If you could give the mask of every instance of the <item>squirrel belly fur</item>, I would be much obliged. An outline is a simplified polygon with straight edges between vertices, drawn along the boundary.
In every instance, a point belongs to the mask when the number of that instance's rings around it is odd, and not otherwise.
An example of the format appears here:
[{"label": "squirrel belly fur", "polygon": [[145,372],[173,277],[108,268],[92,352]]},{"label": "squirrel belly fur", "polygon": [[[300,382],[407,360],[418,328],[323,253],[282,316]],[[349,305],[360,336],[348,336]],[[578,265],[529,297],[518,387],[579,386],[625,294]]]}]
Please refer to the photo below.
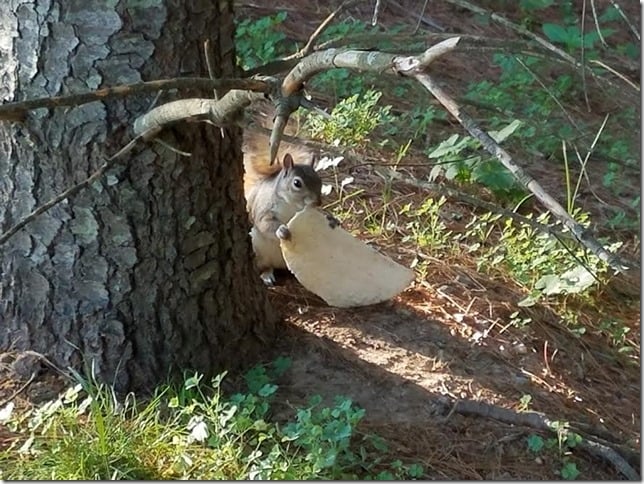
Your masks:
[{"label": "squirrel belly fur", "polygon": [[321,179],[313,167],[314,157],[311,151],[291,143],[281,142],[277,160],[271,166],[269,162],[269,137],[257,130],[245,129],[243,149],[244,155],[244,191],[249,215],[252,226],[250,233],[254,252],[262,280],[269,286],[275,283],[273,269],[277,268],[286,269],[286,264],[282,255],[279,238],[275,235],[278,228],[289,221],[297,212],[308,206],[319,206],[321,202]]}]

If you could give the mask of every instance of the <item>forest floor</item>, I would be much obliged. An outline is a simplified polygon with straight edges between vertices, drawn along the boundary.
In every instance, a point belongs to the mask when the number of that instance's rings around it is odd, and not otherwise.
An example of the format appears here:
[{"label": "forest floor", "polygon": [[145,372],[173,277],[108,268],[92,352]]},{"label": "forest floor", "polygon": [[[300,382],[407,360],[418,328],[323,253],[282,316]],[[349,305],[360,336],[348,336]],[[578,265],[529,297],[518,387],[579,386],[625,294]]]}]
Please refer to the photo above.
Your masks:
[{"label": "forest floor", "polygon": [[[475,258],[464,253],[457,256],[430,256],[426,275],[392,301],[367,308],[334,309],[288,278],[270,292],[283,317],[285,326],[277,353],[293,357],[293,366],[280,385],[280,392],[291,405],[304,404],[311,394],[320,394],[330,402],[335,395],[348,396],[366,410],[365,428],[387,438],[395,448],[394,453],[424,465],[429,475],[439,479],[557,479],[562,459],[555,453],[536,455],[527,450],[526,437],[539,431],[521,424],[505,423],[481,416],[450,413],[450,403],[464,398],[520,411],[522,395],[531,395],[529,409],[545,414],[549,419],[589,425],[609,440],[640,449],[640,357],[623,358],[601,333],[590,330],[581,337],[569,329],[549,306],[540,304],[525,309],[533,322],[520,328],[508,323],[520,300],[526,296],[524,288],[503,275],[487,275],[477,271]],[[286,10],[289,15],[279,29],[303,45],[310,34],[339,2],[312,3],[304,10],[291,2],[238,0],[238,15],[258,17]],[[499,73],[486,56],[453,55],[431,71],[455,94],[474,78],[495,80]],[[466,11],[459,11],[445,2],[430,2],[425,16],[452,31],[504,39],[508,31],[492,22],[484,26]],[[607,286],[596,295],[608,314],[618,315],[629,325],[639,353],[640,297],[630,298]],[[373,208],[382,205],[383,181],[369,166],[347,163],[338,165],[342,176],[353,176]],[[378,239],[356,224],[349,228],[408,268],[417,253],[413,245],[396,236]],[[421,2],[385,2],[378,21],[384,25],[403,24],[415,27]],[[524,166],[556,199],[565,198],[563,168],[550,161],[539,166]],[[611,464],[585,452],[574,451],[581,479],[621,479]],[[595,227],[602,227],[603,207],[587,190],[579,203],[595,217]],[[410,202],[430,195],[394,182],[392,198]],[[422,178],[422,160],[411,155],[401,161],[398,169]],[[579,304],[570,308],[584,321],[596,322],[602,317],[596,309]],[[461,214],[460,220],[468,220],[477,209],[451,200],[443,209]],[[364,2],[345,14],[369,22],[374,2]],[[619,193],[607,191],[599,182],[590,188],[610,203],[619,203]],[[615,234],[633,245],[632,255],[639,260],[638,233]],[[623,193],[640,193],[639,175],[626,182]],[[453,234],[464,231],[464,223],[446,222]],[[631,13],[639,18],[637,7]]]},{"label": "forest floor", "polygon": [[[520,412],[526,406],[521,397],[530,395],[529,409],[543,414],[552,420],[565,421],[602,436],[609,445],[640,449],[640,297],[622,295],[618,285],[605,285],[593,296],[602,301],[603,312],[572,299],[570,310],[578,314],[580,322],[597,323],[604,313],[613,314],[627,323],[638,354],[622,355],[602,332],[590,330],[581,336],[561,322],[561,317],[549,305],[540,303],[522,310],[532,321],[520,327],[510,323],[519,301],[526,297],[525,288],[502,274],[486,274],[478,271],[476,258],[464,252],[455,256],[425,255],[428,264],[426,274],[393,300],[364,308],[339,309],[331,307],[287,276],[269,294],[282,316],[284,328],[274,354],[292,357],[292,366],[279,383],[284,413],[293,405],[305,404],[311,395],[320,395],[329,403],[337,395],[347,396],[367,411],[361,429],[384,437],[399,458],[424,465],[427,475],[437,479],[554,479],[561,470],[562,458],[557,452],[531,454],[526,444],[527,436],[544,433],[523,423],[504,422],[481,415],[452,411],[454,402],[472,400]],[[239,18],[264,16],[287,10],[284,33],[302,43],[339,2],[308,2],[305,8],[285,0],[238,0],[236,7]],[[487,56],[455,55],[439,62],[438,78],[456,93],[474,78],[494,80],[499,75]],[[475,17],[444,2],[430,2],[425,16],[452,31],[503,39],[509,32],[493,22],[482,24]],[[410,266],[419,253],[411,243],[399,237],[378,238],[354,224],[361,237],[404,265]],[[374,207],[383,192],[383,181],[369,165],[340,164],[340,172],[352,176]],[[623,479],[607,460],[576,450],[573,455],[582,479]],[[419,1],[382,2],[381,23],[416,25]],[[551,163],[525,167],[555,198],[563,199],[563,168]],[[599,183],[581,192],[580,203],[594,216],[595,228],[602,227],[604,206],[588,193],[593,192],[609,203],[620,203],[620,194],[608,191]],[[66,383],[57,377],[31,382],[18,397],[36,403],[54,398]],[[445,218],[446,227],[455,234],[465,230],[463,221],[478,211],[465,203],[449,200],[443,211],[462,214],[460,218]],[[421,201],[430,194],[394,182],[392,189],[394,200]],[[398,168],[419,177],[424,176],[421,160],[411,155],[402,160]],[[22,382],[6,379],[0,380],[0,402],[21,391]],[[623,232],[613,234],[622,239],[633,257],[639,259],[639,234]],[[343,14],[370,21],[374,2],[364,2]],[[624,193],[640,193],[639,176],[625,180]],[[639,456],[631,464],[639,472]],[[0,434],[0,444],[12,436]],[[628,13],[639,17],[639,7]],[[368,156],[381,156],[375,149]],[[463,130],[454,122],[453,131]]]}]

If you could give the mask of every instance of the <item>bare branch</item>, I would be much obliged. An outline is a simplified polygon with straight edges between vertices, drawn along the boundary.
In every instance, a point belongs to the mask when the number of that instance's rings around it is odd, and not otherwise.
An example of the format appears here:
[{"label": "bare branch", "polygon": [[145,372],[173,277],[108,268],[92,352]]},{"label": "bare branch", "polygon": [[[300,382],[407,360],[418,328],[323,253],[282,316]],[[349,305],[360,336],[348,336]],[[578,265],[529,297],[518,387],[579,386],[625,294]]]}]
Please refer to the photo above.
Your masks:
[{"label": "bare branch", "polygon": [[594,0],[591,0],[591,8],[597,34],[600,41],[604,47],[608,47],[608,46],[604,38],[600,27]]},{"label": "bare branch", "polygon": [[615,0],[610,0],[610,2],[630,28],[631,31],[637,40],[640,41],[641,39],[639,32],[639,30],[628,18],[623,11],[619,5]]},{"label": "bare branch", "polygon": [[376,4],[375,5],[371,23],[372,26],[375,26],[378,22],[378,18],[381,6],[381,0],[376,0]]},{"label": "bare branch", "polygon": [[381,73],[395,74],[398,65],[405,60],[415,66],[426,67],[439,57],[454,50],[461,37],[452,37],[432,46],[418,56],[401,57],[395,54],[376,51],[348,50],[344,49],[330,49],[315,53],[304,59],[286,76],[282,84],[282,96],[288,96],[300,90],[305,82],[318,73],[333,68],[346,68],[359,71],[369,71]]},{"label": "bare branch", "polygon": [[545,191],[538,182],[517,165],[510,155],[494,141],[492,137],[481,129],[470,117],[463,112],[455,101],[428,75],[419,71],[405,73],[401,68],[401,73],[415,78],[460,122],[470,135],[479,140],[485,149],[497,158],[513,175],[522,185],[535,195],[540,202],[553,213],[556,218],[561,221],[564,226],[568,228],[578,241],[617,272],[622,273],[638,266],[636,262],[624,259],[618,255],[608,252],[593,236],[588,230],[576,222],[556,200]]},{"label": "bare branch", "polygon": [[314,44],[320,36],[329,26],[334,19],[344,10],[362,1],[363,0],[347,0],[339,6],[330,14],[327,17],[316,29],[311,35],[304,47],[294,54],[286,57],[281,60],[288,61],[294,59],[300,59],[310,54],[313,50]]},{"label": "bare branch", "polygon": [[106,170],[114,164],[113,160],[108,160],[96,171],[89,177],[81,182],[71,187],[52,199],[38,207],[28,215],[23,218],[0,236],[0,246],[4,243],[21,229],[40,215],[66,199],[74,195],[84,188],[90,185],[104,174]]},{"label": "bare branch", "polygon": [[273,88],[270,84],[258,79],[247,79],[227,78],[217,79],[195,78],[179,78],[173,79],[144,82],[118,86],[100,89],[86,93],[43,98],[11,103],[0,104],[0,120],[7,120],[14,121],[23,118],[28,111],[41,108],[53,108],[69,106],[77,106],[97,101],[112,99],[124,98],[137,93],[146,93],[172,89],[201,89],[210,90],[218,88],[223,89],[230,89],[235,88],[264,93],[269,92]]},{"label": "bare branch", "polygon": [[262,93],[239,90],[231,90],[219,100],[195,98],[178,100],[161,105],[136,119],[134,123],[134,131],[136,135],[145,132],[152,132],[172,123],[189,118],[196,119],[207,119],[219,126],[232,123],[241,109],[251,104],[253,100],[263,98]]},{"label": "bare branch", "polygon": [[[579,69],[586,70],[596,79],[607,81],[601,76],[599,76],[590,69],[579,62],[573,57],[564,51],[542,37],[535,34],[521,25],[517,24],[498,14],[473,4],[465,0],[446,0],[447,2],[475,13],[487,17],[508,28],[535,41],[567,62]],[[610,1],[621,13],[621,9],[615,4],[614,0]]]}]

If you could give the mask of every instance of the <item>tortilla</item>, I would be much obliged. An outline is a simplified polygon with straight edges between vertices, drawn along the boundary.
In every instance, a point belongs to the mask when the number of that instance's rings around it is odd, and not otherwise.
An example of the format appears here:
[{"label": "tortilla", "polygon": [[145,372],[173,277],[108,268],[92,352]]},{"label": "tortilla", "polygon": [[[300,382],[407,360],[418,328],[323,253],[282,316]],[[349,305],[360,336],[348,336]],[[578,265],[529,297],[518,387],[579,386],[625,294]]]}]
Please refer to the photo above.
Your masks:
[{"label": "tortilla", "polygon": [[339,307],[350,307],[370,305],[390,299],[404,290],[414,279],[414,272],[378,252],[340,227],[335,221],[330,221],[324,213],[314,208],[307,208],[295,214],[288,224],[290,238],[280,241],[283,255],[289,269],[304,287],[324,299],[329,305]]}]

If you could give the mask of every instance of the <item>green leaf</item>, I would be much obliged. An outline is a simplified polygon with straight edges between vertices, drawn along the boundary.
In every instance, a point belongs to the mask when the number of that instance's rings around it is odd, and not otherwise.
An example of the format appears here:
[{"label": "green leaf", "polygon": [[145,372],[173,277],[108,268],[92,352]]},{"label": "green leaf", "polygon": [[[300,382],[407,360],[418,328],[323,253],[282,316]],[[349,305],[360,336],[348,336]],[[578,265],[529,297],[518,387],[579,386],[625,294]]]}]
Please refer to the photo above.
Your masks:
[{"label": "green leaf", "polygon": [[278,387],[277,385],[271,384],[266,384],[260,388],[258,392],[258,395],[262,397],[267,397],[275,393]]},{"label": "green leaf", "polygon": [[542,27],[543,32],[547,36],[550,41],[554,42],[567,43],[569,40],[569,35],[566,29],[562,26],[557,24],[549,23],[544,23]]},{"label": "green leaf", "polygon": [[272,364],[274,372],[276,377],[278,377],[284,374],[288,368],[290,368],[292,364],[292,359],[288,357],[279,356]]},{"label": "green leaf", "polygon": [[391,480],[391,481],[395,480],[395,478],[393,474],[391,472],[387,471],[383,471],[376,475],[376,480]]},{"label": "green leaf", "polygon": [[454,134],[447,139],[441,142],[437,148],[428,155],[429,158],[439,158],[447,154],[451,154],[455,152],[455,146],[459,138],[459,134]]},{"label": "green leaf", "polygon": [[564,464],[561,470],[561,475],[563,479],[569,480],[573,480],[578,477],[580,473],[576,466],[574,462],[569,461]]},{"label": "green leaf", "polygon": [[204,375],[198,374],[196,372],[196,374],[191,377],[185,380],[184,387],[187,390],[194,388],[198,386],[203,376]]},{"label": "green leaf", "polygon": [[531,294],[526,297],[516,304],[520,307],[529,307],[533,306],[537,303],[539,299],[538,296],[536,296],[532,294]]},{"label": "green leaf", "polygon": [[471,178],[496,192],[507,192],[514,188],[516,184],[516,182],[513,176],[501,163],[496,160],[490,160],[477,164],[472,171]]},{"label": "green leaf", "polygon": [[583,266],[579,265],[561,275],[548,274],[540,278],[535,284],[535,288],[540,290],[545,296],[560,294],[569,294],[582,292],[594,284],[596,281],[592,274]]},{"label": "green leaf", "polygon": [[544,448],[545,444],[544,440],[540,435],[531,434],[527,439],[528,449],[533,452],[536,453],[540,452]]},{"label": "green leaf", "polygon": [[497,143],[501,143],[516,131],[517,128],[521,126],[522,122],[516,118],[509,124],[503,128],[499,131],[490,131],[489,134]]},{"label": "green leaf", "polygon": [[411,464],[408,469],[407,472],[410,477],[415,478],[420,478],[423,476],[424,472],[424,467],[419,464]]}]

